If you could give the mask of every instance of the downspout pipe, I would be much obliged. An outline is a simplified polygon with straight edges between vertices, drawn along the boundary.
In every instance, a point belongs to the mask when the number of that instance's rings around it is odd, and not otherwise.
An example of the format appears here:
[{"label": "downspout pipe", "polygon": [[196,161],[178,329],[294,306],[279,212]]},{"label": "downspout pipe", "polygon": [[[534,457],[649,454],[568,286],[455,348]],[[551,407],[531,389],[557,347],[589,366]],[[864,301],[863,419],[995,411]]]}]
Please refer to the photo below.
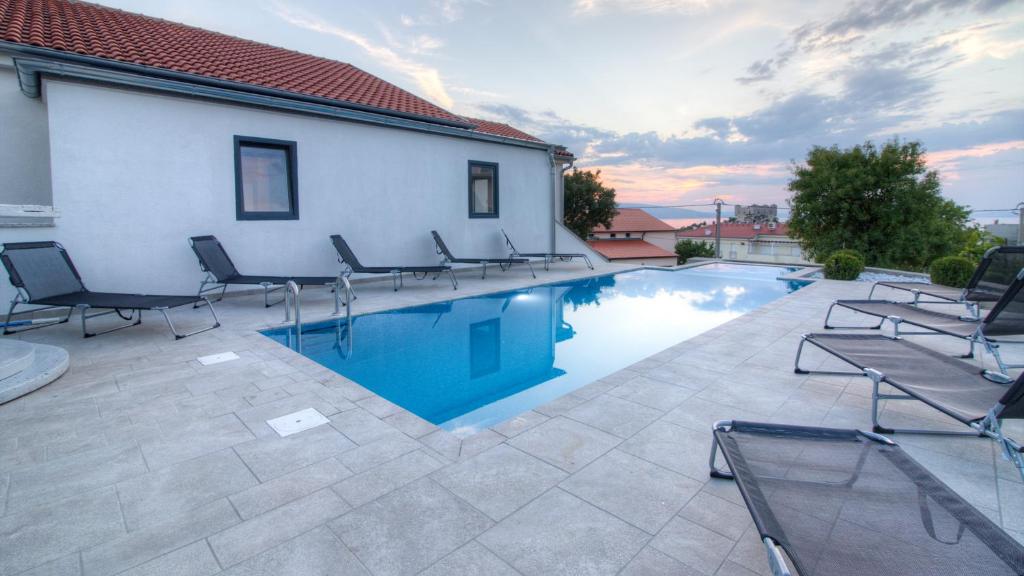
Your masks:
[{"label": "downspout pipe", "polygon": [[572,157],[567,165],[562,165],[559,170],[556,170],[557,165],[555,159],[556,147],[550,147],[548,151],[552,177],[551,183],[552,211],[550,237],[550,252],[557,252],[556,238],[558,221],[559,205],[560,199],[564,204],[564,188],[562,197],[558,193],[560,180],[564,184],[564,176],[565,172],[573,167],[576,157]]}]

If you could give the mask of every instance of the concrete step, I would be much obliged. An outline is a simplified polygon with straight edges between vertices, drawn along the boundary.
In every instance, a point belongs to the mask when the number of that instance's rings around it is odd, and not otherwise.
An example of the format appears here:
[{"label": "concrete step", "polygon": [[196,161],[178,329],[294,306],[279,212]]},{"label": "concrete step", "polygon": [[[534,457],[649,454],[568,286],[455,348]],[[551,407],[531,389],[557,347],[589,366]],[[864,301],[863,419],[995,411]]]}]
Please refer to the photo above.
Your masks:
[{"label": "concrete step", "polygon": [[[54,346],[38,344],[29,344],[32,348],[32,361],[27,367],[20,369],[17,373],[0,380],[0,404],[4,403],[29,393],[46,385],[60,377],[68,368],[68,353],[64,349]],[[27,344],[19,341],[0,341],[0,343],[15,342]]]},{"label": "concrete step", "polygon": [[34,361],[35,349],[33,345],[29,343],[16,340],[0,340],[0,382],[31,366]]}]

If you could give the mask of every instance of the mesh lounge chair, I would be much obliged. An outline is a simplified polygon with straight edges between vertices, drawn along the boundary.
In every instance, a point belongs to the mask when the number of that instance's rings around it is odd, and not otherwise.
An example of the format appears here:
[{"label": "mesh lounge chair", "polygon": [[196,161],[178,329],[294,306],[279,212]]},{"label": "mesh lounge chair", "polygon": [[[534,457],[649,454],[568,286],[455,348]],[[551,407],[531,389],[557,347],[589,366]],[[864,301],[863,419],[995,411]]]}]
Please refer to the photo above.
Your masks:
[{"label": "mesh lounge chair", "polygon": [[[58,242],[37,242],[5,243],[0,256],[12,284],[18,291],[8,311],[4,332],[6,334],[67,322],[76,308],[80,311],[83,336],[89,337],[140,324],[143,310],[154,310],[162,313],[175,338],[179,339],[215,328],[220,325],[213,307],[209,306],[214,322],[213,326],[182,334],[177,331],[167,312],[171,308],[209,301],[202,296],[149,295],[93,292],[86,289],[66,250]],[[19,330],[11,330],[13,316],[53,308],[68,308],[68,316]],[[130,323],[99,332],[88,332],[86,320],[114,313]],[[16,313],[15,308],[19,305],[31,305],[44,307]],[[89,309],[106,309],[104,313],[88,314]]]},{"label": "mesh lounge chair", "polygon": [[429,274],[433,274],[435,280],[442,273],[448,273],[454,290],[458,288],[457,280],[451,267],[446,265],[426,266],[382,266],[371,267],[362,265],[358,260],[346,241],[339,235],[332,235],[331,239],[339,256],[339,261],[345,268],[342,274],[347,277],[353,273],[382,274],[391,274],[395,291],[404,286],[403,273],[412,273],[415,279],[423,279]]},{"label": "mesh lounge chair", "polygon": [[[1024,548],[1005,532],[887,438],[872,433],[853,430],[723,421],[714,424],[710,464],[712,477],[734,478],[764,545],[773,575],[792,575],[789,563],[802,576],[851,576],[893,574],[915,576],[982,574],[992,576],[1024,574]],[[716,455],[720,447],[731,472],[716,469]]]},{"label": "mesh lounge chair", "polygon": [[458,258],[453,255],[437,231],[433,230],[431,233],[434,240],[437,253],[442,256],[443,262],[447,264],[480,264],[482,267],[482,278],[486,278],[487,264],[498,264],[501,270],[506,271],[511,268],[512,264],[520,263],[528,265],[533,278],[537,278],[530,262],[527,258],[518,258],[511,255],[504,258]]},{"label": "mesh lounge chair", "polygon": [[[874,282],[867,298],[872,298],[876,288],[880,286],[895,290],[911,292],[913,296],[912,303],[948,304],[952,303],[965,304],[977,317],[978,313],[977,304],[983,302],[994,302],[998,300],[1016,275],[1024,266],[1024,246],[997,246],[987,251],[965,288],[957,288],[941,285],[910,282]],[[922,296],[930,296],[933,300],[921,300]]]},{"label": "mesh lounge chair", "polygon": [[[1010,368],[1018,368],[1024,365],[1004,363],[999,350],[1000,343],[1022,344],[1024,341],[999,339],[1004,336],[1018,336],[1024,334],[1024,267],[1017,274],[996,303],[982,319],[952,315],[921,308],[909,303],[873,300],[837,300],[829,308],[825,321],[825,329],[880,329],[886,321],[892,323],[895,336],[908,335],[947,335],[965,339],[970,342],[970,351],[964,357],[973,357],[975,344],[982,344],[995,358],[1003,375]],[[872,326],[838,326],[830,324],[831,314],[836,307],[879,318],[879,324]],[[901,329],[904,324],[925,330],[909,332]]]},{"label": "mesh lounge chair", "polygon": [[294,281],[298,286],[321,285],[330,287],[335,292],[335,314],[339,311],[340,277],[264,276],[241,275],[236,268],[220,242],[213,235],[190,237],[189,242],[199,261],[202,271],[206,272],[206,277],[202,280],[198,293],[201,297],[204,293],[221,290],[217,300],[222,299],[229,285],[259,285],[263,287],[265,308],[283,301],[283,298],[273,303],[269,301],[269,292],[284,288],[288,281]]},{"label": "mesh lounge chair", "polygon": [[501,229],[503,235],[510,252],[510,257],[523,258],[539,257],[544,258],[544,269],[548,270],[551,262],[556,259],[564,261],[570,261],[576,258],[580,258],[584,260],[589,269],[593,270],[594,268],[588,256],[582,253],[522,253],[518,251],[505,231]]},{"label": "mesh lounge chair", "polygon": [[[1001,427],[1002,419],[1024,419],[1024,374],[1011,383],[1009,377],[985,372],[973,365],[905,340],[882,335],[846,334],[807,334],[802,337],[795,361],[795,372],[802,374],[862,375],[872,379],[872,415],[873,431],[880,433],[911,433],[986,436],[999,442],[1006,455],[1018,468],[1024,478],[1024,455],[1018,443],[1004,436]],[[879,400],[918,400],[972,428],[974,432],[885,428],[879,423],[878,410]],[[858,371],[813,371],[801,369],[800,362],[805,344],[810,344],[855,367]],[[879,388],[883,382],[898,390],[901,394],[881,394]]]}]

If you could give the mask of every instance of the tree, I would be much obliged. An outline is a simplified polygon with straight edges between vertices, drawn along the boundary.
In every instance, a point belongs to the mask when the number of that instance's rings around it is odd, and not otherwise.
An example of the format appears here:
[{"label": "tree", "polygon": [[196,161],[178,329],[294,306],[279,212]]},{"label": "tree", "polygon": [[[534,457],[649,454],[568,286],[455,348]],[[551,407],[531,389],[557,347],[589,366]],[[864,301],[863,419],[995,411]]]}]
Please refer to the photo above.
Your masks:
[{"label": "tree", "polygon": [[966,258],[972,261],[976,264],[981,261],[986,251],[994,247],[1005,245],[1006,243],[1005,239],[995,236],[977,224],[972,227],[968,228],[965,235],[964,244],[961,248],[958,255]]},{"label": "tree", "polygon": [[794,164],[789,189],[793,194],[789,202],[791,209],[789,224],[791,233],[798,238],[809,257],[821,261],[835,251],[845,248],[854,249],[864,255],[868,266],[923,270],[934,258],[957,253],[964,245],[969,210],[942,197],[938,172],[927,169],[921,142],[902,142],[895,139],[886,143],[879,149],[871,142],[843,150],[836,147],[814,147],[808,154],[805,164]]},{"label": "tree", "polygon": [[677,242],[675,246],[675,251],[678,257],[678,264],[685,264],[689,258],[696,257],[701,257],[710,258],[714,257],[715,251],[713,246],[701,241],[693,241],[684,239]]},{"label": "tree", "polygon": [[586,239],[592,230],[599,225],[610,227],[612,220],[617,214],[614,189],[603,186],[600,179],[600,170],[592,172],[575,169],[564,177],[564,224],[580,238]]}]

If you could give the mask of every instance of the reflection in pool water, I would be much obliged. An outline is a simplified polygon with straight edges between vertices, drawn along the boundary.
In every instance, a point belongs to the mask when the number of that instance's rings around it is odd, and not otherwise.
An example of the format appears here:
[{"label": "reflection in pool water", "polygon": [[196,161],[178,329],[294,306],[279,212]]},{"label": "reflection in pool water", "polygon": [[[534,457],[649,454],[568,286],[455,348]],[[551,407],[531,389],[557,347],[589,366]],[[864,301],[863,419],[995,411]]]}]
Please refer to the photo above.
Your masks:
[{"label": "reflection in pool water", "polygon": [[[569,392],[798,289],[802,284],[775,279],[787,269],[778,267],[716,264],[675,271],[641,270],[354,317],[351,332],[343,320],[308,325],[303,328],[303,354],[427,420],[454,432],[469,433],[498,423]],[[288,345],[295,329],[283,328],[264,332],[270,337]]]}]

